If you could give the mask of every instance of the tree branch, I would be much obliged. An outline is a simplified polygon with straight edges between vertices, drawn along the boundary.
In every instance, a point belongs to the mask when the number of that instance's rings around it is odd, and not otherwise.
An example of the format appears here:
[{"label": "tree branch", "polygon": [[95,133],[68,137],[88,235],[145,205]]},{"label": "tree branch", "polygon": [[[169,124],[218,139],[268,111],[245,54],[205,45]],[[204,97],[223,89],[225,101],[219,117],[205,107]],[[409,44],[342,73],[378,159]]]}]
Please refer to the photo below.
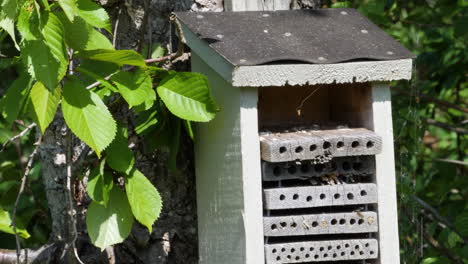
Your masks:
[{"label": "tree branch", "polygon": [[24,249],[22,254],[20,256],[20,262],[17,262],[16,250],[0,249],[0,264],[14,264],[23,263],[27,264],[38,263],[58,263],[57,254],[62,245],[56,244],[47,244],[37,249]]},{"label": "tree branch", "polygon": [[[172,14],[170,18],[171,22],[173,22],[176,26],[176,30],[179,38],[179,42],[178,49],[176,53],[172,53],[166,56],[161,57],[157,58],[149,59],[144,60],[145,63],[148,64],[166,61],[168,60],[172,60],[177,61],[178,58],[183,58],[183,56],[189,53],[184,53],[184,47],[186,42],[185,38],[183,34],[182,27],[180,23],[176,18],[174,14]],[[98,86],[102,83],[98,81],[86,87],[87,91]],[[108,81],[115,73],[112,73],[104,78],[104,80]],[[129,71],[135,68],[135,66],[133,66],[126,69]]]},{"label": "tree branch", "polygon": [[425,209],[429,211],[435,218],[436,220],[449,228],[459,235],[464,241],[464,242],[468,244],[468,239],[461,234],[456,228],[454,224],[453,224],[447,219],[439,214],[437,210],[429,204],[423,200],[414,195],[409,196],[421,206]]},{"label": "tree branch", "polygon": [[7,145],[12,142],[22,137],[27,134],[30,130],[36,126],[36,125],[37,124],[33,123],[28,126],[21,132],[15,136],[9,139],[3,144],[1,150],[0,148],[0,152],[3,152]]},{"label": "tree branch", "polygon": [[428,118],[427,120],[426,118],[426,123],[429,125],[435,126],[441,128],[461,134],[465,135],[468,134],[468,130],[463,128],[457,127],[453,127],[452,125],[440,122],[433,119]]},{"label": "tree branch", "polygon": [[10,226],[12,226],[15,236],[16,240],[16,245],[17,263],[22,263],[20,262],[21,250],[21,245],[19,236],[17,232],[16,220],[17,210],[21,196],[24,191],[26,181],[32,167],[35,157],[38,152],[38,146],[40,143],[40,139],[35,143],[36,147],[32,153],[30,154],[29,159],[22,178],[20,188],[18,192],[14,206],[12,218],[12,222],[11,222]]},{"label": "tree branch", "polygon": [[438,158],[434,159],[435,161],[440,162],[449,163],[458,165],[463,166],[468,166],[468,163],[463,161],[455,160],[445,159]]},{"label": "tree branch", "polygon": [[468,108],[455,104],[445,101],[435,98],[429,96],[424,94],[415,94],[397,87],[392,87],[392,91],[393,89],[399,93],[419,98],[423,101],[434,103],[445,108],[452,108],[460,111],[466,113],[468,113]]}]

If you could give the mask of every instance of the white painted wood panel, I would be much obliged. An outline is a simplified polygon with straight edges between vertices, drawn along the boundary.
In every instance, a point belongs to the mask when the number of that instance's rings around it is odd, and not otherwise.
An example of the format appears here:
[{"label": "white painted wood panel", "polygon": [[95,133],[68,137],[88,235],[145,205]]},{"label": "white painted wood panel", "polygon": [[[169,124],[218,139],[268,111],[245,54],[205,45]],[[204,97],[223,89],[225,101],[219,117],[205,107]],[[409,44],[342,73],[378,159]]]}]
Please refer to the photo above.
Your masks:
[{"label": "white painted wood panel", "polygon": [[214,120],[208,123],[199,123],[196,130],[195,145],[199,244],[200,264],[218,264],[222,263],[237,264],[251,264],[264,263],[262,209],[262,197],[259,141],[257,119],[257,90],[253,88],[234,88],[224,80],[198,57],[196,53],[192,53],[192,71],[202,73],[208,76],[214,97],[221,109]]},{"label": "white painted wood panel", "polygon": [[372,83],[372,115],[369,120],[374,131],[382,137],[382,152],[376,155],[376,180],[378,188],[378,206],[379,228],[380,256],[380,264],[395,264],[400,263],[399,254],[398,220],[397,211],[396,187],[394,154],[393,127],[392,117],[390,88],[388,83]]}]

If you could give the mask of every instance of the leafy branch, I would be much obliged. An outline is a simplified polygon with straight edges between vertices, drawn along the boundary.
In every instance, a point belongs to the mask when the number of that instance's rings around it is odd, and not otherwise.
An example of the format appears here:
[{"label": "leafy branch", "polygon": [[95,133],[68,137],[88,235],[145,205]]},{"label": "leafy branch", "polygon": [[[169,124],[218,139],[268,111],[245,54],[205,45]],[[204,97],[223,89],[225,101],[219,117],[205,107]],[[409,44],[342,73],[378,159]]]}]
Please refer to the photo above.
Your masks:
[{"label": "leafy branch", "polygon": [[[93,244],[103,250],[110,246],[123,241],[129,234],[135,218],[151,232],[154,222],[158,219],[163,204],[158,191],[142,172],[136,168],[134,155],[129,146],[129,135],[144,136],[155,131],[167,130],[171,147],[171,164],[175,164],[182,118],[190,131],[191,122],[207,122],[214,118],[218,108],[211,96],[207,77],[197,73],[172,71],[151,65],[167,61],[177,60],[187,56],[184,52],[184,39],[180,25],[173,15],[169,19],[175,24],[180,43],[177,52],[146,59],[139,53],[132,50],[115,50],[115,36],[112,44],[99,30],[105,30],[111,33],[111,25],[106,11],[91,0],[59,0],[55,2],[42,1],[2,0],[1,5],[9,7],[0,9],[0,27],[7,32],[20,52],[18,58],[24,69],[19,78],[9,88],[0,102],[0,113],[10,125],[15,119],[33,121],[24,131],[4,143],[2,150],[11,142],[23,136],[36,125],[44,135],[53,121],[62,118],[73,136],[68,133],[66,161],[66,182],[63,187],[67,195],[67,207],[70,223],[70,241],[64,241],[63,254],[73,250],[77,262],[81,262],[75,247],[76,234],[75,207],[73,197],[75,171],[72,166],[76,160],[72,153],[75,137],[86,144],[94,153],[87,156],[98,161],[91,169],[86,190],[92,201],[87,210],[86,221],[89,236]],[[136,126],[130,126],[118,116],[115,101],[118,106],[134,113],[137,117]],[[37,148],[29,160],[18,197],[22,193],[33,159],[37,152]],[[17,261],[20,261],[20,244],[17,244]],[[16,214],[16,209],[13,215],[13,225]],[[119,26],[115,25],[115,35]]]}]

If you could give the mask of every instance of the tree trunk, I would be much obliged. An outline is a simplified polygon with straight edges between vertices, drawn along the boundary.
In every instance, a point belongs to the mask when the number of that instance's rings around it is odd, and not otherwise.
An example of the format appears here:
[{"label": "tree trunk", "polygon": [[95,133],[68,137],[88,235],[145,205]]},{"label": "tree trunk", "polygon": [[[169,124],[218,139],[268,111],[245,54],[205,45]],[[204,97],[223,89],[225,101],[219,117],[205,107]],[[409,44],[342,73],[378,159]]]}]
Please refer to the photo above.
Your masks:
[{"label": "tree trunk", "polygon": [[[78,206],[77,242],[78,254],[85,263],[198,263],[195,184],[192,159],[192,144],[186,136],[181,141],[181,148],[177,172],[170,172],[167,167],[167,153],[145,153],[138,138],[135,142],[136,166],[152,181],[161,193],[164,205],[160,218],[154,225],[153,231],[150,235],[146,228],[137,223],[134,224],[131,235],[124,243],[108,249],[103,253],[92,246],[86,233],[84,217],[89,200],[84,193],[84,185],[75,180],[77,187],[73,190],[74,204]],[[77,177],[78,169],[83,167],[83,156],[89,149],[69,132],[59,113],[44,135],[40,149],[40,161],[43,165],[43,181],[47,196],[52,222],[51,247],[46,251],[42,250],[30,251],[28,258],[30,263],[35,260],[41,263],[57,263],[57,259],[61,258],[60,263],[77,263],[71,250],[61,259],[64,250],[62,245],[73,240],[73,232],[69,207],[67,203],[67,156],[70,155],[73,162],[73,175]],[[171,42],[175,43],[169,22],[170,12],[194,9],[196,11],[222,11],[222,0],[169,0],[129,0],[125,1],[99,0],[107,10],[114,25],[118,25],[115,37],[116,48],[141,50],[144,45],[154,45],[159,44],[165,47]],[[188,70],[188,63],[179,63],[176,68]],[[128,113],[119,118],[131,121],[132,116]],[[11,251],[12,260],[16,262],[16,255]],[[74,148],[68,149],[69,144]]]}]

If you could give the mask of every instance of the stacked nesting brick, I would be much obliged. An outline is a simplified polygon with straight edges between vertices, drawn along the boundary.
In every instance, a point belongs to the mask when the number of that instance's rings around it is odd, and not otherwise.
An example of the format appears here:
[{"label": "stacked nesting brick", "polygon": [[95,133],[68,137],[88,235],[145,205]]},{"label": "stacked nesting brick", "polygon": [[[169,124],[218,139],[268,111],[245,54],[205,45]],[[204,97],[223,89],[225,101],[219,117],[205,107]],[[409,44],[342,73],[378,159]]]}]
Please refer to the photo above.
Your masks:
[{"label": "stacked nesting brick", "polygon": [[381,151],[382,142],[380,137],[371,131],[364,129],[346,129],[328,130],[305,130],[281,133],[269,133],[260,135],[262,164],[265,248],[266,263],[332,263],[338,261],[352,261],[348,263],[371,263],[378,258],[378,242],[376,238],[378,230],[377,201],[377,187],[375,181],[375,155]]}]

